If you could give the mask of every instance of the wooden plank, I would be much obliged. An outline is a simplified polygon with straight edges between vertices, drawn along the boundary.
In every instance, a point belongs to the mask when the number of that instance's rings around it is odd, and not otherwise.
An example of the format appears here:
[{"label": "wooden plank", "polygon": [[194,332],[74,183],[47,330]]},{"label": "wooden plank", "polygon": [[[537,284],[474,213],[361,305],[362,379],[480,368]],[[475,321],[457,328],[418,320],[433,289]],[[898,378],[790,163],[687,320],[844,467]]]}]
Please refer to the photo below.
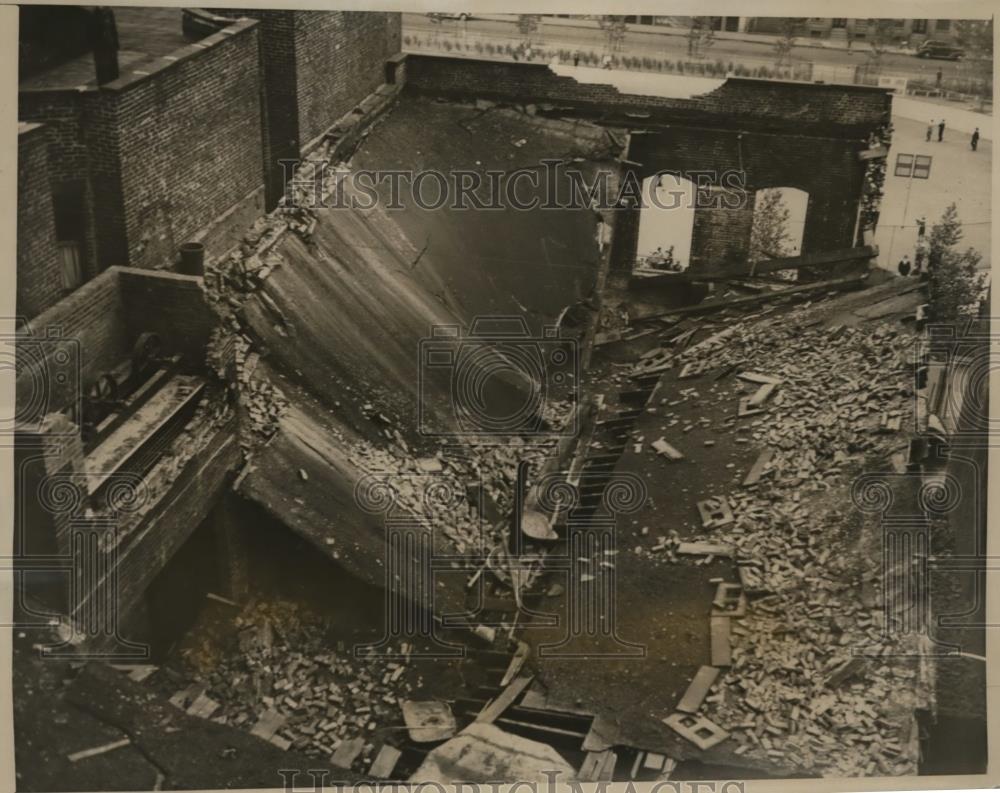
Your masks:
[{"label": "wooden plank", "polygon": [[693,678],[681,700],[676,707],[676,710],[686,713],[693,714],[697,712],[706,697],[709,690],[719,676],[720,670],[712,666],[701,666]]},{"label": "wooden plank", "polygon": [[287,718],[277,711],[273,710],[269,710],[263,713],[251,731],[251,734],[261,738],[265,740],[269,740],[277,730],[284,726]]},{"label": "wooden plank", "polygon": [[666,457],[671,460],[676,461],[684,459],[684,455],[661,437],[652,443],[652,447],[657,453]]},{"label": "wooden plank", "polygon": [[617,762],[617,753],[609,749],[605,754],[604,764],[603,765],[597,781],[602,782],[613,782],[615,769]]},{"label": "wooden plank", "polygon": [[579,782],[594,782],[598,781],[602,772],[606,759],[607,751],[603,752],[588,752],[586,755],[578,773]]},{"label": "wooden plank", "polygon": [[752,485],[759,481],[764,472],[767,465],[774,458],[775,452],[773,448],[765,448],[761,452],[744,479],[742,483],[745,486]]},{"label": "wooden plank", "polygon": [[751,408],[759,408],[770,396],[777,387],[776,383],[767,383],[760,386],[754,394],[748,399],[747,406]]},{"label": "wooden plank", "polygon": [[681,542],[674,551],[678,554],[686,555],[721,556],[732,556],[732,546],[714,543],[702,542]]},{"label": "wooden plank", "polygon": [[369,770],[369,775],[373,777],[386,779],[390,778],[402,753],[394,747],[384,743]]},{"label": "wooden plank", "polygon": [[746,371],[738,373],[737,378],[760,384],[780,384],[782,381],[778,378],[754,372],[749,372]]},{"label": "wooden plank", "polygon": [[337,747],[330,759],[331,764],[337,767],[346,769],[350,769],[354,761],[364,748],[364,739],[360,737],[356,738],[342,741]]},{"label": "wooden plank", "polygon": [[502,691],[500,695],[486,705],[475,720],[481,722],[491,723],[508,708],[527,687],[535,676],[529,675],[519,677],[514,680]]},{"label": "wooden plank", "polygon": [[729,617],[711,616],[710,621],[711,651],[711,660],[712,666],[721,667],[727,667],[731,665],[732,657],[730,634],[731,625]]},{"label": "wooden plank", "polygon": [[95,747],[73,753],[67,756],[67,760],[74,763],[87,758],[100,755],[126,746],[130,745],[131,741],[128,737],[122,739]]},{"label": "wooden plank", "polygon": [[615,744],[619,731],[617,723],[599,714],[593,719],[589,730],[583,741],[582,750],[589,752],[601,752],[611,748]]}]

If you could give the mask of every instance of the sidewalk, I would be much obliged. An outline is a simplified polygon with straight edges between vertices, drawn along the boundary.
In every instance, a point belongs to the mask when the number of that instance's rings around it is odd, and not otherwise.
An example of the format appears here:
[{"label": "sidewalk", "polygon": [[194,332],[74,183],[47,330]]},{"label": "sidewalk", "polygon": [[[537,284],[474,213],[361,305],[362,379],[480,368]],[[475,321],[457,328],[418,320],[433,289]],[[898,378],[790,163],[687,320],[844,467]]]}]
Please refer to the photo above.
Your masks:
[{"label": "sidewalk", "polygon": [[992,140],[993,120],[992,116],[956,107],[949,107],[941,104],[923,101],[906,96],[893,96],[893,115],[919,122],[925,125],[932,119],[944,119],[948,129],[971,135],[975,128],[979,128],[981,139]]}]

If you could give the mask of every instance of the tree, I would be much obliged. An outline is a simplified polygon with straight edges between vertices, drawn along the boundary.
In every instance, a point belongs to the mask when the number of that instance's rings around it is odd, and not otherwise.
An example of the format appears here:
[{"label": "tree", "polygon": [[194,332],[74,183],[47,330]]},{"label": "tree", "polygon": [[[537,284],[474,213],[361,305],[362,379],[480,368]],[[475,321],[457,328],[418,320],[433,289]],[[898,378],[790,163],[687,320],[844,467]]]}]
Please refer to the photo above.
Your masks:
[{"label": "tree", "polygon": [[877,75],[881,73],[883,59],[890,46],[894,43],[898,33],[897,21],[892,19],[869,20],[868,31],[870,35],[869,40],[868,64],[872,72]]},{"label": "tree", "polygon": [[965,19],[956,21],[956,30],[959,43],[966,49],[967,53],[975,58],[992,59],[993,53],[993,20],[971,20]]},{"label": "tree", "polygon": [[792,239],[788,231],[790,211],[784,202],[783,195],[779,189],[766,189],[758,191],[754,207],[749,254],[749,261],[754,264],[760,261],[791,255],[790,246]]},{"label": "tree", "polygon": [[537,32],[541,23],[542,15],[538,14],[522,14],[517,16],[517,26],[520,33],[525,36],[531,36]]},{"label": "tree", "polygon": [[791,54],[795,44],[796,36],[796,21],[792,18],[785,18],[782,23],[780,34],[774,45],[776,57],[776,66],[780,68],[786,65],[791,66],[792,60]]},{"label": "tree", "polygon": [[712,17],[706,17],[692,17],[687,37],[688,41],[688,56],[697,58],[702,56],[702,51],[711,47],[714,42],[714,33]]},{"label": "tree", "polygon": [[957,247],[962,238],[962,229],[956,206],[953,202],[945,211],[941,219],[931,230],[928,240],[928,260],[927,265],[930,313],[932,321],[949,323],[975,312],[980,300],[985,281],[985,274],[978,269],[982,256],[970,247],[961,252]]},{"label": "tree", "polygon": [[626,17],[622,15],[603,15],[598,17],[598,23],[605,36],[607,50],[608,54],[613,54],[621,50],[623,45],[627,29]]}]

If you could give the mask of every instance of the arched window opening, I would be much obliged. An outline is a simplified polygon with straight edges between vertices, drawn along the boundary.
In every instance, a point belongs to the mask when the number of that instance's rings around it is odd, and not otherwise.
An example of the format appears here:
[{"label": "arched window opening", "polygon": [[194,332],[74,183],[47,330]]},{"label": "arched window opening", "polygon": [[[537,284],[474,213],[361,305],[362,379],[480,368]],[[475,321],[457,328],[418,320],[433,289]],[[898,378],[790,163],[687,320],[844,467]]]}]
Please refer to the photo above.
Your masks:
[{"label": "arched window opening", "polygon": [[672,174],[657,174],[644,179],[642,187],[643,206],[640,211],[640,217],[636,268],[641,269],[652,269],[666,271],[681,271],[689,267],[695,212],[695,185],[685,178]]}]

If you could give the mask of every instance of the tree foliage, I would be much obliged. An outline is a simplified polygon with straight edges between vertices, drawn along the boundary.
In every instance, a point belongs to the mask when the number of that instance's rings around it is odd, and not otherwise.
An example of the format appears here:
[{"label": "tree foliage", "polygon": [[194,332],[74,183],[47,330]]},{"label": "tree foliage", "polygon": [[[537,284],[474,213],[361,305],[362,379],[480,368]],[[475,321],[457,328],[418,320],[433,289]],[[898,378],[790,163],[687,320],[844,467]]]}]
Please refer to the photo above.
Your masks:
[{"label": "tree foliage", "polygon": [[627,29],[626,17],[623,15],[603,15],[598,17],[598,22],[599,26],[604,33],[607,50],[610,54],[620,51],[623,45]]},{"label": "tree foliage", "polygon": [[983,290],[986,275],[978,269],[982,256],[970,247],[961,252],[958,247],[963,235],[956,206],[953,202],[945,211],[940,221],[932,227],[928,239],[928,260],[927,267],[931,318],[936,322],[955,322],[975,311]]},{"label": "tree foliage", "polygon": [[884,56],[900,32],[895,19],[883,19],[869,20],[868,30],[869,34],[869,50],[868,55],[869,65],[877,74],[881,69]]},{"label": "tree foliage", "polygon": [[687,34],[688,46],[688,55],[692,57],[700,57],[705,50],[711,47],[714,42],[714,33],[712,17],[705,16],[691,17],[690,27]]},{"label": "tree foliage", "polygon": [[540,26],[542,18],[541,14],[521,14],[517,16],[517,26],[520,33],[526,36],[536,33]]},{"label": "tree foliage", "polygon": [[781,191],[776,189],[766,189],[758,192],[755,202],[749,252],[749,259],[751,263],[790,255],[791,237],[788,230],[790,211],[784,201]]},{"label": "tree foliage", "polygon": [[966,50],[968,55],[978,58],[993,58],[993,24],[992,19],[988,20],[963,19],[956,21],[956,29],[959,41]]},{"label": "tree foliage", "polygon": [[792,61],[791,55],[796,41],[796,20],[792,18],[785,18],[781,25],[781,31],[774,45],[776,59],[775,64],[780,68],[787,65],[790,66]]}]

